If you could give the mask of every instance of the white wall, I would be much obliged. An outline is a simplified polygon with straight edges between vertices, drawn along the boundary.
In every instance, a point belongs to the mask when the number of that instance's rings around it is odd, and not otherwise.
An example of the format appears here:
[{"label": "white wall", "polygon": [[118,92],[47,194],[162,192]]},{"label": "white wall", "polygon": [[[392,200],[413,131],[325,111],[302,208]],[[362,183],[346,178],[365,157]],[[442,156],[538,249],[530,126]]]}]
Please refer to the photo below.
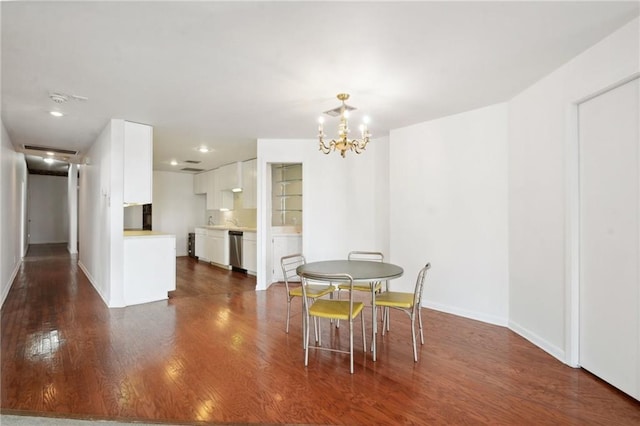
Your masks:
[{"label": "white wall", "polygon": [[270,221],[268,216],[269,182],[268,168],[270,163],[303,163],[303,251],[308,261],[336,258],[346,258],[350,250],[374,250],[389,254],[388,193],[388,160],[389,144],[386,138],[372,140],[364,153],[359,155],[349,152],[344,159],[337,153],[325,155],[318,151],[318,140],[257,140],[258,174],[257,178],[258,196],[258,257],[257,290],[265,289],[269,284],[265,280],[272,275],[266,273],[271,266],[268,248]]},{"label": "white wall", "polygon": [[4,302],[16,275],[26,249],[24,241],[25,205],[26,194],[27,172],[24,155],[15,151],[4,126],[0,121],[1,132],[0,137],[0,240],[0,308]]},{"label": "white wall", "polygon": [[154,171],[153,180],[152,230],[176,235],[176,256],[187,256],[187,240],[189,232],[194,232],[194,228],[206,224],[204,217],[206,207],[204,196],[193,194],[193,174]]},{"label": "white wall", "polygon": [[79,264],[95,288],[109,307],[124,307],[123,276],[123,174],[124,121],[115,119],[107,124],[87,153],[88,163],[80,167],[79,216],[79,237],[80,243]]},{"label": "white wall", "polygon": [[405,277],[391,283],[392,287],[401,291],[412,291],[418,271],[427,261],[432,263],[424,295],[425,306],[492,323],[506,325],[508,320],[507,131],[507,104],[500,104],[392,131],[390,138],[390,215],[391,261],[405,267]]},{"label": "white wall", "polygon": [[631,22],[524,91],[509,102],[509,217],[510,327],[561,360],[573,365],[576,363],[576,337],[571,325],[577,320],[575,263],[577,259],[574,236],[577,223],[574,219],[577,182],[575,175],[577,168],[577,102],[619,83],[640,72],[639,18]]},{"label": "white wall", "polygon": [[29,244],[61,243],[68,242],[69,234],[68,178],[64,176],[42,175],[32,174],[29,179],[28,192]]}]

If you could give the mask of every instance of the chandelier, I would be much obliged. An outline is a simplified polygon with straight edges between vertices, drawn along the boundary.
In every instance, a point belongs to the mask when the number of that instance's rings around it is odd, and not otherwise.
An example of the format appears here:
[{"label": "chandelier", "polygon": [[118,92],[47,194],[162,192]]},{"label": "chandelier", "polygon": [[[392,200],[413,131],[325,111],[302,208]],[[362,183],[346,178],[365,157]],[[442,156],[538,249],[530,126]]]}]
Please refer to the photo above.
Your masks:
[{"label": "chandelier", "polygon": [[323,128],[324,118],[320,116],[318,132],[319,142],[319,150],[328,155],[331,151],[339,151],[343,159],[348,150],[354,151],[357,154],[363,153],[371,137],[367,127],[368,119],[365,117],[360,127],[361,139],[353,139],[349,140],[349,132],[348,121],[349,111],[356,109],[345,104],[345,101],[349,99],[349,94],[341,93],[336,96],[343,104],[337,108],[325,112],[325,114],[336,116],[340,115],[340,121],[338,127],[338,138],[330,141],[327,146],[324,141],[325,134]]}]

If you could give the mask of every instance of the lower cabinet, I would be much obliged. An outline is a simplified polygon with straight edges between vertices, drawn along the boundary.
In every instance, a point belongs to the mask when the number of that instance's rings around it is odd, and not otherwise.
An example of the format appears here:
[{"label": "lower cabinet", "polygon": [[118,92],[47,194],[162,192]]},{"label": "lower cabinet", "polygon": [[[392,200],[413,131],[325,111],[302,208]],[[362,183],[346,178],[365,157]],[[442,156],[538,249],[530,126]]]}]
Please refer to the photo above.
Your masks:
[{"label": "lower cabinet", "polygon": [[208,230],[208,242],[211,248],[211,262],[221,265],[227,266],[230,264],[229,257],[229,239],[227,230]]},{"label": "lower cabinet", "polygon": [[216,230],[204,228],[195,228],[195,254],[199,260],[206,262],[212,262],[222,266],[229,266],[229,247],[228,230]]},{"label": "lower cabinet", "polygon": [[256,275],[257,265],[257,240],[255,232],[245,232],[243,235],[243,253],[242,264],[244,269],[246,269],[248,274]]},{"label": "lower cabinet", "polygon": [[124,256],[123,273],[123,299],[122,306],[127,306],[168,299],[168,292],[176,290],[176,240],[174,235],[155,233],[137,236],[125,236],[123,251]]},{"label": "lower cabinet", "polygon": [[206,229],[202,228],[195,228],[195,255],[198,259],[206,262],[210,262],[210,252],[207,248],[207,238]]},{"label": "lower cabinet", "polygon": [[272,254],[273,256],[272,261],[273,269],[272,282],[284,281],[284,278],[281,267],[281,258],[288,255],[300,253],[302,252],[302,238],[301,234],[274,234],[272,238]]}]

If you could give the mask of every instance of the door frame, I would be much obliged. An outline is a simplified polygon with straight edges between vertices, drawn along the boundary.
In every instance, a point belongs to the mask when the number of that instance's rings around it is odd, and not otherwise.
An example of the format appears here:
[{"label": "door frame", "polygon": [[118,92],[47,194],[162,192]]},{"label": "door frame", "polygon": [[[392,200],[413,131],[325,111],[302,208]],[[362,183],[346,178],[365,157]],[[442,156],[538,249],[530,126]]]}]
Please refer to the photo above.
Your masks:
[{"label": "door frame", "polygon": [[579,156],[580,143],[579,126],[579,105],[594,98],[639,78],[640,72],[636,72],[629,76],[588,95],[574,101],[567,106],[566,113],[567,124],[565,151],[566,164],[565,171],[565,189],[566,193],[565,218],[565,346],[565,362],[572,367],[580,368],[580,349],[579,345],[580,327],[580,272],[580,179]]}]

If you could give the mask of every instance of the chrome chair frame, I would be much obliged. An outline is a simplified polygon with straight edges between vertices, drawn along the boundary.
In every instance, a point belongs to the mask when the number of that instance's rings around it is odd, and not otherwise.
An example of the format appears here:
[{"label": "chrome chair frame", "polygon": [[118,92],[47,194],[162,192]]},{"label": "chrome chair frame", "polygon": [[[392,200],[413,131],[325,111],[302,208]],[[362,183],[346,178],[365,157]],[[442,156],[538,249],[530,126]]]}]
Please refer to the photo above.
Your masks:
[{"label": "chrome chair frame", "polygon": [[[384,255],[382,252],[368,251],[352,251],[348,253],[347,260],[360,260],[380,262],[384,262]],[[354,285],[354,291],[372,291],[371,286],[374,286],[376,292],[379,293],[381,289],[381,282],[371,283],[366,283],[366,286],[356,282]],[[342,284],[338,284],[337,291],[337,295],[338,301],[340,298],[340,291],[345,289],[344,287],[344,283],[340,283]],[[340,321],[336,321],[336,327],[339,327]],[[388,281],[386,281],[385,289],[386,287],[388,290]],[[382,316],[379,317],[382,319]]]},{"label": "chrome chair frame", "polygon": [[[318,298],[329,294],[333,299],[333,293],[337,288],[331,284],[313,285],[305,298],[301,289],[299,290],[290,288],[289,284],[292,277],[298,277],[296,270],[297,267],[306,263],[305,257],[299,253],[288,255],[281,258],[281,266],[283,274],[287,296],[287,318],[285,332],[289,333],[290,314],[291,308],[291,302],[294,297],[301,297],[303,308],[302,321],[303,334],[305,330],[305,319],[304,310],[305,300]],[[314,330],[317,342],[319,338],[317,327],[314,321]],[[306,345],[307,339],[303,336],[303,345]]]},{"label": "chrome chair frame", "polygon": [[[359,314],[361,318],[363,345],[363,349],[366,353],[366,336],[363,311],[364,307],[364,302],[354,302],[353,297],[353,278],[347,274],[309,274],[301,273],[303,294],[306,296],[307,285],[308,280],[314,280],[349,283],[349,301],[345,301],[332,299],[313,299],[313,304],[305,303],[306,327],[305,336],[306,340],[305,345],[305,366],[308,366],[308,362],[309,344],[308,340],[309,334],[309,317],[312,316],[319,319],[324,318],[349,321],[349,351],[340,350],[340,349],[322,347],[320,338],[317,339],[318,346],[313,347],[317,350],[322,350],[341,353],[348,353],[350,357],[350,373],[354,374],[353,347],[353,321]],[[317,321],[317,330],[321,336],[321,321]]]},{"label": "chrome chair frame", "polygon": [[412,340],[413,348],[414,362],[418,362],[415,327],[415,322],[416,316],[418,317],[420,337],[421,344],[424,345],[423,326],[421,312],[421,303],[425,279],[427,272],[431,267],[431,263],[427,263],[419,272],[417,278],[413,294],[409,293],[395,292],[387,291],[380,294],[375,301],[376,307],[382,307],[383,311],[383,322],[382,335],[385,336],[385,329],[389,332],[389,309],[392,308],[406,313],[409,317],[411,321]]}]

